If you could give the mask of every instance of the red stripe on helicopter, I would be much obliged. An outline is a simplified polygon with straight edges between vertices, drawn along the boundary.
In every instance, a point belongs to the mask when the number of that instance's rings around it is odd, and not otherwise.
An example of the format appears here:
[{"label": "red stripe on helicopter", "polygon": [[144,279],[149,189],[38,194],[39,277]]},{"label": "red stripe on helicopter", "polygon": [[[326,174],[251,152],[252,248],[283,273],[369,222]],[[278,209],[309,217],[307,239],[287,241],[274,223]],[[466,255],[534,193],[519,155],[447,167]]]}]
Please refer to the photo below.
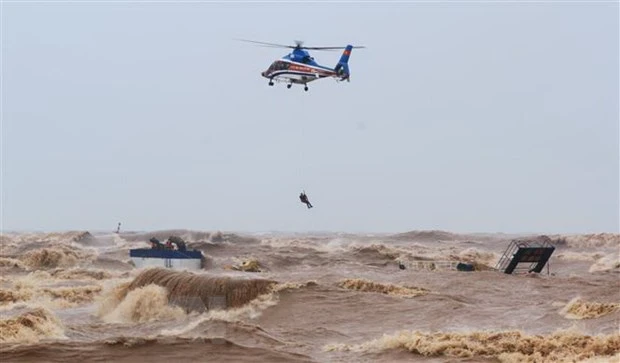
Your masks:
[{"label": "red stripe on helicopter", "polygon": [[293,64],[292,63],[289,67],[289,70],[305,72],[310,72],[314,69],[304,66],[300,66]]},{"label": "red stripe on helicopter", "polygon": [[295,64],[290,64],[288,70],[293,71],[324,74],[328,75],[333,73],[335,73],[330,71],[326,70],[317,69],[304,66],[297,65]]}]

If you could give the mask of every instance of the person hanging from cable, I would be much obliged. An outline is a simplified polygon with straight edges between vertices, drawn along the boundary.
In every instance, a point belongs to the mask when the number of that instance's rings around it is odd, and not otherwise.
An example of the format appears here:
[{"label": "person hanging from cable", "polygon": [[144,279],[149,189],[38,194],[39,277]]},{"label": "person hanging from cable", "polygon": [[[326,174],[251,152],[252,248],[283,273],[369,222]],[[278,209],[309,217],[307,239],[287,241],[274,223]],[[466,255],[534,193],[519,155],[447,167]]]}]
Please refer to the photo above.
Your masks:
[{"label": "person hanging from cable", "polygon": [[301,202],[306,204],[308,208],[312,208],[313,207],[312,205],[309,201],[307,195],[306,196],[305,191],[301,191],[303,192],[299,195]]}]

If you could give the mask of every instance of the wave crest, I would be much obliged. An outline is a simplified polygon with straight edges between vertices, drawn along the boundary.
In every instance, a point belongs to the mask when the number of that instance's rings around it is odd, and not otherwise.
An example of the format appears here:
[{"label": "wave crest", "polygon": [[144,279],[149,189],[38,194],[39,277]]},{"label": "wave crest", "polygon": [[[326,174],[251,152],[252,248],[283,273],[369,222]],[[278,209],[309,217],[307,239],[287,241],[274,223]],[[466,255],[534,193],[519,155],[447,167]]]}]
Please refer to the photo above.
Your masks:
[{"label": "wave crest", "polygon": [[276,282],[271,280],[261,279],[243,279],[227,277],[219,277],[202,274],[196,274],[185,271],[175,271],[159,268],[153,268],[141,272],[127,287],[126,292],[150,284],[154,284],[167,288],[171,302],[184,307],[189,310],[198,310],[224,308],[234,308],[243,306],[260,295],[270,292],[272,287]]},{"label": "wave crest", "polygon": [[603,257],[599,259],[590,267],[589,272],[592,273],[596,272],[619,271],[620,269],[620,256],[617,251],[611,254]]},{"label": "wave crest", "polygon": [[18,302],[19,301],[26,301],[32,298],[33,294],[32,290],[19,290],[13,289],[9,290],[5,289],[0,289],[0,305]]},{"label": "wave crest", "polygon": [[4,267],[17,268],[25,269],[27,267],[19,260],[14,258],[6,257],[0,257],[0,267]]},{"label": "wave crest", "polygon": [[421,230],[417,231],[412,231],[396,234],[389,237],[399,240],[427,241],[431,242],[434,241],[453,241],[463,239],[463,237],[453,233],[445,231],[437,230]]},{"label": "wave crest", "polygon": [[385,294],[406,297],[414,297],[428,294],[429,290],[421,288],[379,283],[363,279],[347,279],[340,282],[339,286],[346,289],[355,290],[365,292],[372,292]]},{"label": "wave crest", "polygon": [[[131,322],[142,323],[170,319],[177,319],[185,316],[185,312],[179,307],[169,306],[168,293],[164,287],[153,284],[150,284],[130,291],[114,306],[109,306],[98,311],[98,315],[105,321],[109,323],[124,323]],[[112,294],[115,295],[118,293],[113,291]]]},{"label": "wave crest", "polygon": [[588,319],[597,318],[614,312],[620,310],[620,303],[607,303],[587,302],[578,297],[573,299],[562,309],[560,313],[567,318],[572,319]]},{"label": "wave crest", "polygon": [[12,289],[0,289],[0,305],[4,305],[24,301],[22,302],[30,301],[34,299],[41,303],[49,302],[56,306],[63,307],[72,307],[93,302],[102,289],[101,286],[94,285],[90,286],[47,287],[41,288],[31,285],[27,282],[18,281],[14,285]]},{"label": "wave crest", "polygon": [[90,269],[74,268],[72,269],[58,269],[50,272],[50,275],[57,279],[74,280],[100,280],[112,278],[112,274],[109,272],[104,270]]},{"label": "wave crest", "polygon": [[381,338],[357,345],[335,344],[326,346],[324,350],[333,351],[351,351],[367,353],[398,349],[402,349],[423,356],[444,356],[464,358],[481,357],[493,357],[505,362],[575,361],[598,356],[612,356],[620,350],[620,334],[604,336],[590,336],[569,332],[560,332],[547,336],[535,335],[527,335],[517,331],[512,331],[495,333],[485,332],[457,333],[424,333],[416,331],[402,331],[391,335],[385,335]]},{"label": "wave crest", "polygon": [[41,269],[63,267],[68,267],[76,265],[78,261],[88,257],[83,253],[64,247],[59,248],[42,248],[26,252],[24,256],[21,259],[24,264],[31,269]]},{"label": "wave crest", "polygon": [[594,233],[596,234],[573,235],[558,235],[554,236],[554,244],[577,248],[599,248],[601,247],[616,248],[620,247],[620,234],[616,233]]},{"label": "wave crest", "polygon": [[13,342],[36,342],[43,338],[47,338],[54,337],[59,338],[64,337],[64,328],[60,321],[52,312],[43,307],[39,307],[23,313],[15,317],[0,320],[0,342],[8,343]]}]

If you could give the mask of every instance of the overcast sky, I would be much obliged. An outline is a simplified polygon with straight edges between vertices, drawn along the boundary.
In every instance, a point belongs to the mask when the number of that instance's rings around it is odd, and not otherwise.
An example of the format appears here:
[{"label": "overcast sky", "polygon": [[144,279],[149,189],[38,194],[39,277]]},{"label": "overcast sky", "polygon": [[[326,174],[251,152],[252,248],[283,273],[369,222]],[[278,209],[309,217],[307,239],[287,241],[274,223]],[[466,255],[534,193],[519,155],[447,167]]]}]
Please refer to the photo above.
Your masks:
[{"label": "overcast sky", "polygon": [[[395,4],[247,3],[9,3],[2,5],[2,226],[3,230],[113,230],[119,221],[127,231],[178,228],[237,231],[307,231],[398,232],[417,229],[440,229],[458,232],[515,232],[566,233],[619,232],[619,7],[617,2],[547,3],[448,2]],[[259,73],[288,51],[237,42],[236,37],[291,45],[298,38],[310,46],[366,45],[367,49],[353,50],[350,61],[351,83],[328,79],[288,89],[282,83],[270,88]],[[334,67],[341,52],[311,52],[319,63]],[[316,208],[308,210],[297,198],[303,188]]]}]

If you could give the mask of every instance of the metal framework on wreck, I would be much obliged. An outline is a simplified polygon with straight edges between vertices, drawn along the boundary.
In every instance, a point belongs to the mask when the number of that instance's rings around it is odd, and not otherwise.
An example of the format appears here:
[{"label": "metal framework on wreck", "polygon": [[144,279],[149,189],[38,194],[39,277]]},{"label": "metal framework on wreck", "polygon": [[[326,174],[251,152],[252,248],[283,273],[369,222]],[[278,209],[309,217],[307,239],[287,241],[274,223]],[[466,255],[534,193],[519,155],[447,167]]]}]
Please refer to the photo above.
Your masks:
[{"label": "metal framework on wreck", "polygon": [[543,269],[545,265],[549,268],[548,261],[556,247],[545,241],[525,241],[513,240],[510,244],[496,265],[495,269],[503,272],[507,274],[511,274],[516,271],[529,273],[533,272],[540,273]]}]

